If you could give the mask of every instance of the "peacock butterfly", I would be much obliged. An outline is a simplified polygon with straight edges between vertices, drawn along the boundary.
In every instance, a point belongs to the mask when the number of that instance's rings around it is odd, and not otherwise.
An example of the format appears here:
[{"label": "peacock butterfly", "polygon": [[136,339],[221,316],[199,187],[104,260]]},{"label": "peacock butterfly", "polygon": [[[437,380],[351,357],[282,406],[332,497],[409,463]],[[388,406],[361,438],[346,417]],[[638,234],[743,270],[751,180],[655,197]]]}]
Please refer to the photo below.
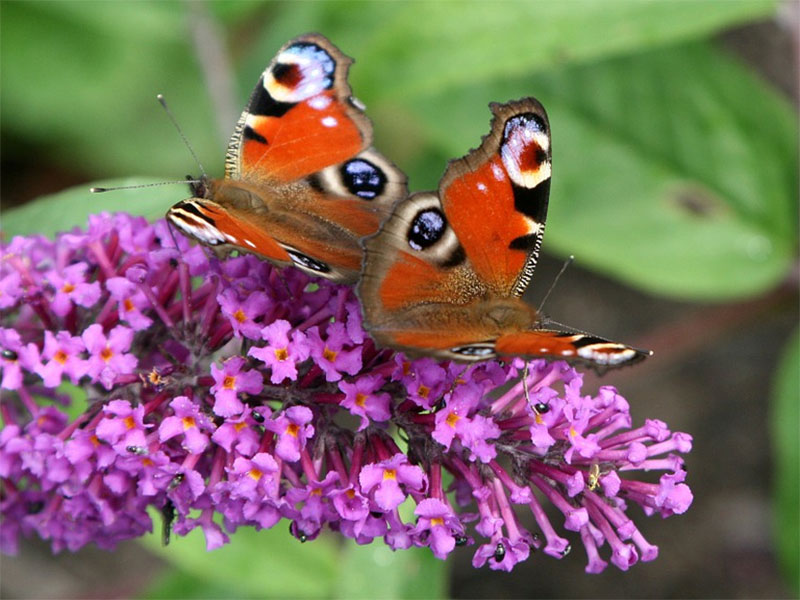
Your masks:
[{"label": "peacock butterfly", "polygon": [[221,251],[235,250],[252,252],[280,265],[293,265],[311,274],[342,283],[353,283],[359,275],[362,253],[359,238],[375,233],[395,202],[407,194],[405,175],[372,147],[372,127],[361,103],[353,97],[346,79],[351,60],[321,34],[306,34],[287,42],[278,52],[260,78],[230,140],[222,179],[203,178],[192,187],[195,197],[176,203],[167,213],[168,220],[183,233]]},{"label": "peacock butterfly", "polygon": [[363,309],[365,327],[380,345],[394,347],[409,354],[471,362],[503,356],[558,359],[587,364],[599,370],[635,363],[651,353],[578,331],[569,330],[546,319],[521,298],[532,276],[541,245],[548,204],[551,176],[551,142],[549,121],[543,106],[532,97],[504,104],[491,104],[493,115],[490,133],[484,137],[481,145],[462,158],[450,162],[436,192],[416,193],[399,202],[379,232],[364,240],[365,260],[357,289]]}]

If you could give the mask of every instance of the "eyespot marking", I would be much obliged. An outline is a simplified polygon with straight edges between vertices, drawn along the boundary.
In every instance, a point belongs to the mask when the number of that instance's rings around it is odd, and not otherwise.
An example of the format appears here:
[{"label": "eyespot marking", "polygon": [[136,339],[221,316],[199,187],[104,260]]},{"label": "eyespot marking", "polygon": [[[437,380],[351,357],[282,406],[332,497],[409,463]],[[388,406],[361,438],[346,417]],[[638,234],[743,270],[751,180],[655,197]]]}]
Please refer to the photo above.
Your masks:
[{"label": "eyespot marking", "polygon": [[357,158],[344,163],[341,168],[341,175],[343,183],[349,192],[361,198],[370,200],[375,198],[383,193],[387,179],[385,173],[378,167],[372,163],[366,160]]},{"label": "eyespot marking", "polygon": [[276,63],[272,70],[272,75],[276,82],[285,87],[292,89],[296,87],[302,80],[302,74],[298,64],[296,63]]},{"label": "eyespot marking", "polygon": [[430,208],[418,212],[414,218],[407,236],[408,244],[415,250],[423,250],[435,244],[443,235],[446,229],[446,221],[444,216],[440,210],[436,208]]},{"label": "eyespot marking", "polygon": [[316,96],[333,87],[333,79],[336,63],[332,56],[325,50],[316,44],[308,42],[298,42],[288,47],[277,56],[273,65],[265,74],[264,81],[264,88],[268,94],[278,102],[297,103]]},{"label": "eyespot marking", "polygon": [[533,113],[523,113],[509,118],[505,123],[501,153],[503,164],[514,185],[527,189],[533,189],[545,180],[550,178],[551,173],[550,158],[550,141],[545,123],[541,117]]}]

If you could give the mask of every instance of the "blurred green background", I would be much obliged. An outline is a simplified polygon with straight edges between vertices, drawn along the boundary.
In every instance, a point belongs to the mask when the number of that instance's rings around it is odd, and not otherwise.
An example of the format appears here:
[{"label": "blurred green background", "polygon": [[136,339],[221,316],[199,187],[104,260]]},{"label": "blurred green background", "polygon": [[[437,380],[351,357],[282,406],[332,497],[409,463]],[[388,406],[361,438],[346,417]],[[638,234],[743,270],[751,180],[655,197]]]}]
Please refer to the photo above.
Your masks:
[{"label": "blurred green background", "polygon": [[[646,533],[663,551],[656,563],[635,565],[632,572],[585,576],[579,542],[564,561],[535,556],[508,576],[470,569],[471,549],[461,549],[447,566],[422,551],[394,554],[378,547],[353,548],[329,537],[301,546],[284,531],[238,533],[230,547],[206,555],[201,539],[179,540],[163,550],[154,539],[146,547],[127,545],[111,556],[91,550],[45,562],[46,550],[32,542],[20,558],[2,560],[2,597],[40,597],[42,592],[26,574],[45,565],[61,597],[534,597],[773,597],[797,594],[798,465],[797,262],[798,203],[797,34],[800,4],[767,1],[335,2],[0,2],[0,125],[2,133],[2,227],[6,235],[64,230],[100,210],[125,210],[157,217],[187,192],[179,185],[91,196],[87,186],[181,179],[198,169],[154,98],[163,92],[209,174],[220,175],[228,136],[256,80],[278,47],[301,32],[320,31],[356,60],[349,81],[375,124],[376,146],[409,174],[411,189],[435,188],[448,160],[476,146],[489,127],[488,103],[535,95],[548,109],[553,131],[554,177],[544,250],[551,258],[575,254],[578,261],[551,298],[548,310],[559,320],[656,350],[656,356],[644,366],[602,380],[619,386],[634,406],[634,419],[661,418],[696,437],[696,449],[688,464],[696,503],[686,516],[649,524]],[[559,262],[546,256],[532,287],[540,298]]]}]

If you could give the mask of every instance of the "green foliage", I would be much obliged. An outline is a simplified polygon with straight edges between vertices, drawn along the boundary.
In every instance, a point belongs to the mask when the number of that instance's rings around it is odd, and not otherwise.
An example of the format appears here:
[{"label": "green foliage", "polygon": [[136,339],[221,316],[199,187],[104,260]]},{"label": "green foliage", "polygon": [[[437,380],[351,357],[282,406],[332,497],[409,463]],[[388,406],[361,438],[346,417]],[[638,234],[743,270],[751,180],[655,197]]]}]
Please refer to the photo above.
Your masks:
[{"label": "green foliage", "polygon": [[332,536],[324,535],[313,541],[302,544],[288,533],[285,527],[277,527],[273,530],[256,532],[251,529],[241,529],[233,536],[230,544],[212,552],[205,552],[203,535],[198,528],[182,539],[173,536],[169,546],[163,547],[159,533],[142,540],[146,547],[163,557],[170,565],[147,590],[144,597],[164,599],[177,598],[324,598],[330,597],[353,598],[445,598],[445,563],[434,558],[429,550],[417,548],[401,552],[393,552],[380,542],[364,546],[336,544]]},{"label": "green foliage", "polygon": [[798,438],[798,427],[800,423],[800,330],[797,330],[787,345],[775,379],[771,415],[771,429],[774,453],[774,533],[776,538],[778,554],[783,571],[796,596],[800,593],[800,508],[800,442]]},{"label": "green foliage", "polygon": [[[194,578],[206,583],[212,589],[227,591],[220,597],[233,598],[323,598],[329,596],[335,584],[338,571],[338,550],[333,538],[324,536],[303,545],[289,534],[286,527],[282,526],[266,531],[256,531],[250,528],[243,528],[233,535],[231,543],[211,552],[206,552],[204,537],[199,527],[184,537],[173,536],[169,545],[163,547],[160,534],[154,534],[143,540],[146,546],[170,563],[179,577],[177,582],[164,575],[149,592],[149,597],[184,598],[186,593],[178,584],[182,578]],[[175,590],[175,596],[164,595],[170,588]]]},{"label": "green foliage", "polygon": [[[2,229],[6,236],[41,234],[51,237],[58,232],[67,230],[77,226],[84,227],[89,215],[101,212],[128,212],[155,220],[164,216],[166,209],[178,200],[191,194],[184,188],[176,194],[176,186],[163,186],[108,192],[100,195],[89,192],[90,184],[71,188],[58,193],[38,198],[35,202],[31,202],[2,215]],[[98,181],[92,185],[99,187],[110,187],[152,184],[153,179],[135,178],[119,179]],[[66,215],[64,207],[69,207]]]},{"label": "green foliage", "polygon": [[[435,187],[448,159],[465,154],[488,130],[488,103],[535,94],[546,106],[552,121],[555,174],[545,251],[575,254],[580,262],[642,289],[685,299],[721,300],[762,294],[784,278],[795,258],[797,243],[797,119],[788,102],[707,39],[722,28],[773,14],[776,1],[556,0],[549,2],[270,2],[0,2],[0,86],[4,92],[0,115],[5,155],[37,151],[36,159],[95,178],[127,177],[94,185],[122,185],[177,179],[198,169],[154,99],[163,92],[211,175],[221,174],[227,131],[217,131],[214,107],[191,35],[200,18],[210,20],[228,38],[236,90],[216,90],[241,107],[270,57],[287,39],[307,31],[320,31],[357,60],[350,81],[375,124],[377,146],[409,174],[413,189]],[[240,531],[227,547],[207,554],[198,530],[163,549],[155,538],[147,544],[175,567],[149,591],[149,597],[445,597],[444,567],[426,551],[393,553],[376,545],[338,547],[327,536],[301,546],[281,528],[267,532]],[[52,233],[83,224],[92,212],[121,210],[156,218],[188,192],[176,185],[90,196],[86,184],[2,214],[4,234]],[[780,547],[791,577],[797,580],[797,337],[778,378],[775,419]]]},{"label": "green foliage", "polygon": [[361,599],[380,598],[386,600],[405,598],[410,599],[434,599],[447,597],[446,574],[446,563],[435,558],[428,548],[413,548],[406,551],[395,552],[380,542],[363,546],[348,544],[342,553],[339,565],[341,575],[333,592],[333,596],[338,598]]},{"label": "green foliage", "polygon": [[[780,282],[794,258],[797,238],[795,117],[788,104],[719,50],[689,40],[774,10],[771,2],[617,2],[511,3],[501,12],[490,3],[301,3],[292,5],[224,2],[189,7],[176,3],[4,3],[2,7],[2,127],[11,140],[45,144],[60,163],[102,175],[160,173],[152,179],[174,179],[195,167],[152,97],[164,91],[205,164],[219,174],[224,146],[215,130],[210,97],[188,34],[199,16],[220,21],[240,55],[239,104],[272,54],[287,38],[307,30],[320,30],[358,60],[352,72],[353,88],[369,105],[376,127],[378,145],[410,174],[412,187],[435,187],[447,159],[465,154],[488,130],[487,102],[535,94],[548,106],[554,131],[555,175],[545,250],[576,255],[580,262],[652,292],[683,298],[718,300],[758,294]],[[58,229],[84,223],[85,207],[119,207],[156,217],[184,194],[171,187],[78,200],[75,195],[19,218],[7,214],[6,232],[30,231],[50,218]],[[23,219],[33,228],[18,228]]]}]

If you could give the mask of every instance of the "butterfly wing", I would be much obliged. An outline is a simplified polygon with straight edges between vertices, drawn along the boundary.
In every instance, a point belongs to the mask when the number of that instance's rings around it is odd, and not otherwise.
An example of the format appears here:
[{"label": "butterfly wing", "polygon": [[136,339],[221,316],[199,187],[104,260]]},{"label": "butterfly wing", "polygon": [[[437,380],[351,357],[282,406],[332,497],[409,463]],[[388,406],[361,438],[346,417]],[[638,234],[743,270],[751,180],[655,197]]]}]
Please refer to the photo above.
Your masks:
[{"label": "butterfly wing", "polygon": [[444,211],[476,273],[488,285],[492,292],[501,296],[522,295],[529,281],[540,249],[547,211],[551,177],[550,128],[546,112],[540,103],[531,97],[502,105],[492,104],[493,119],[490,133],[484,137],[481,146],[462,158],[451,162],[440,184],[440,194]]},{"label": "butterfly wing", "polygon": [[651,351],[642,350],[586,333],[560,329],[538,328],[533,330],[504,334],[495,341],[494,348],[497,355],[512,356],[523,356],[529,358],[557,358],[590,366],[600,371],[624,365],[632,365],[651,355]]},{"label": "butterfly wing", "polygon": [[399,203],[378,234],[364,240],[366,258],[358,290],[362,303],[365,325],[378,343],[416,354],[460,360],[481,360],[498,356],[518,355],[533,358],[560,358],[605,367],[629,363],[639,356],[634,349],[585,334],[540,328],[540,315],[520,298],[530,279],[541,243],[548,201],[551,167],[549,125],[545,111],[537,100],[530,98],[502,105],[492,104],[493,119],[490,133],[483,140],[481,146],[462,158],[451,162],[440,184],[439,193],[418,193]]},{"label": "butterfly wing", "polygon": [[405,175],[371,146],[373,128],[360,103],[352,97],[346,74],[352,61],[322,35],[308,34],[285,43],[262,75],[236,127],[228,148],[225,179],[209,181],[205,197],[186,200],[169,210],[168,217],[180,230],[207,244],[226,250],[237,249],[256,253],[279,264],[292,264],[308,272],[342,282],[354,282],[360,269],[361,257],[360,238],[376,231],[396,200],[407,194]]}]

